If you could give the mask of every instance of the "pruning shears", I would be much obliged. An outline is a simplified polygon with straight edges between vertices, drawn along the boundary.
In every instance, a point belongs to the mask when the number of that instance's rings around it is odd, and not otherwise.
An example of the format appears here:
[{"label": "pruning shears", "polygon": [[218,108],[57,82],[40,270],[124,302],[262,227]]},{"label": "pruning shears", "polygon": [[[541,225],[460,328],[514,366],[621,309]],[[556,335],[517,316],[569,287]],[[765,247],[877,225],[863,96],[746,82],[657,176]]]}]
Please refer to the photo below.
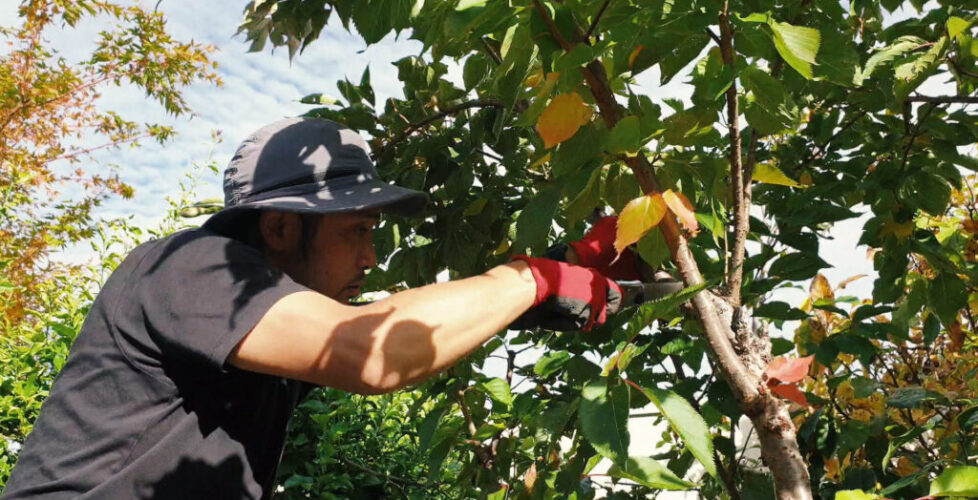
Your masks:
[{"label": "pruning shears", "polygon": [[683,283],[675,280],[664,280],[651,282],[637,281],[619,281],[615,282],[621,287],[623,293],[622,302],[622,307],[638,305],[648,302],[658,300],[680,291],[684,288]]}]

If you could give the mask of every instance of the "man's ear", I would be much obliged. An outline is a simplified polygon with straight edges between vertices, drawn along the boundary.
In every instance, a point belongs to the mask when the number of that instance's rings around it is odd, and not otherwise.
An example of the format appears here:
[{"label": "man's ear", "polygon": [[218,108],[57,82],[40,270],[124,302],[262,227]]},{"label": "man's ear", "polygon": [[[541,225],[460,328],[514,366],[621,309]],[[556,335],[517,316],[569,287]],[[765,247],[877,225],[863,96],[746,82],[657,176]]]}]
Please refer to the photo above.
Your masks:
[{"label": "man's ear", "polygon": [[276,211],[263,211],[259,218],[259,228],[265,247],[269,250],[276,253],[293,251],[297,246],[301,237],[301,224],[298,214]]}]

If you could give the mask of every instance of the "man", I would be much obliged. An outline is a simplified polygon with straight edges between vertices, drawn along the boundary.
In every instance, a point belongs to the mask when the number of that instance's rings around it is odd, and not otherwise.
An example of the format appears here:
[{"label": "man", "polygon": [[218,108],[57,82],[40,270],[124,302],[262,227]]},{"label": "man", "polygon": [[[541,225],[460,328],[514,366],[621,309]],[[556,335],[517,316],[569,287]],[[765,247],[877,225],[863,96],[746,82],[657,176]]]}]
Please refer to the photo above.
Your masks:
[{"label": "man", "polygon": [[522,322],[588,329],[616,310],[621,291],[598,270],[616,274],[622,264],[611,267],[614,221],[604,220],[583,242],[576,242],[568,256],[600,270],[523,256],[471,278],[408,290],[366,305],[352,307],[347,301],[360,294],[366,271],[377,264],[371,233],[382,212],[413,214],[423,209],[425,195],[380,181],[358,134],[326,119],[296,118],[273,123],[244,140],[225,171],[226,207],[198,229],[184,231],[137,247],[110,277],[96,300],[8,481],[3,498],[269,498],[289,419],[299,399],[317,384],[363,394],[385,393],[438,374],[520,317]]}]

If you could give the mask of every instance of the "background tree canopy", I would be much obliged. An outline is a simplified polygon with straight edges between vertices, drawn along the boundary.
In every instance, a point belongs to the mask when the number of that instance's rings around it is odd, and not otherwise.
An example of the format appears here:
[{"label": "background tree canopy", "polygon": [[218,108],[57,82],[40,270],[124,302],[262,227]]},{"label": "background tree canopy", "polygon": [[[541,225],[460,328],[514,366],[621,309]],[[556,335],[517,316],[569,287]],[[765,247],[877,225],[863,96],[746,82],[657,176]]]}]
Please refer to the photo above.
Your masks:
[{"label": "background tree canopy", "polygon": [[[906,498],[978,495],[978,380],[974,349],[978,308],[976,178],[978,10],[966,0],[929,2],[742,1],[516,0],[284,0],[247,3],[241,29],[256,52],[268,44],[287,47],[290,57],[328,46],[315,41],[328,22],[338,22],[375,44],[393,31],[423,42],[424,53],[395,61],[405,97],[376,102],[368,69],[358,81],[338,81],[339,95],[310,94],[310,115],[334,119],[368,135],[381,175],[400,184],[429,192],[432,202],[420,219],[387,218],[375,234],[382,267],[369,275],[370,289],[391,291],[432,282],[440,271],[459,278],[581,236],[598,213],[622,213],[620,236],[650,264],[683,280],[688,288],[676,297],[624,311],[591,333],[510,332],[501,335],[443,376],[404,394],[366,399],[324,390],[301,405],[280,474],[282,497],[376,496],[473,498],[646,498],[665,490],[694,490],[703,498]],[[7,444],[24,437],[44,390],[59,367],[52,345],[63,355],[91,297],[69,294],[3,333],[2,423]],[[845,283],[828,283],[819,249],[835,223],[869,213],[859,242],[870,247],[875,269],[872,298],[844,296]],[[630,455],[629,419],[652,414],[661,424],[654,455]],[[681,78],[695,87],[690,101],[657,98],[656,89],[635,86],[635,76],[656,67],[662,84]],[[802,285],[810,291],[800,303],[783,300],[779,290]],[[923,95],[919,89],[927,81],[951,82],[945,95]],[[47,296],[12,282],[3,295]],[[901,5],[917,14],[907,20],[884,22]],[[799,325],[788,340],[769,335],[789,322]],[[450,65],[461,66],[461,85],[447,77]],[[7,469],[15,454],[7,445]]]}]

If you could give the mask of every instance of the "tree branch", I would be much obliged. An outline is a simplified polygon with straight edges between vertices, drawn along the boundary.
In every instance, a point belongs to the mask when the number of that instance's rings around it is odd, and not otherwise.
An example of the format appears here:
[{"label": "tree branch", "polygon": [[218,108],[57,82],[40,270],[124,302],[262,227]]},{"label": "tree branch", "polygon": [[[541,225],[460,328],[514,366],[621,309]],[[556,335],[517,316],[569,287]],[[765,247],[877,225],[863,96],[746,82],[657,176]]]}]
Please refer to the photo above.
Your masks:
[{"label": "tree branch", "polygon": [[547,11],[539,0],[533,0],[533,4],[536,9],[545,22],[551,34],[565,52],[570,52],[574,45],[567,41],[562,35]]},{"label": "tree branch", "polygon": [[589,40],[598,26],[599,21],[603,15],[611,0],[605,0],[595,17],[585,35],[585,41]]},{"label": "tree branch", "polygon": [[[749,178],[745,179],[739,121],[739,108],[736,81],[735,78],[726,92],[728,129],[730,148],[729,158],[731,169],[731,191],[733,206],[734,239],[730,264],[727,277],[727,299],[736,311],[741,305],[741,290],[743,282],[743,267],[745,259],[745,246],[749,228],[749,195],[744,193],[750,189]],[[724,11],[719,15],[720,39],[720,50],[724,64],[734,73],[733,32],[729,22],[728,4],[724,3]]]},{"label": "tree branch", "polygon": [[465,102],[461,104],[447,108],[420,121],[411,124],[400,134],[382,146],[376,154],[376,158],[380,158],[395,145],[401,142],[417,130],[433,122],[443,118],[471,108],[502,107],[505,105],[500,101],[495,99],[479,99]]},{"label": "tree branch", "polygon": [[978,96],[911,96],[906,99],[907,102],[919,102],[935,104],[960,103],[964,103],[971,104],[978,103]]}]

